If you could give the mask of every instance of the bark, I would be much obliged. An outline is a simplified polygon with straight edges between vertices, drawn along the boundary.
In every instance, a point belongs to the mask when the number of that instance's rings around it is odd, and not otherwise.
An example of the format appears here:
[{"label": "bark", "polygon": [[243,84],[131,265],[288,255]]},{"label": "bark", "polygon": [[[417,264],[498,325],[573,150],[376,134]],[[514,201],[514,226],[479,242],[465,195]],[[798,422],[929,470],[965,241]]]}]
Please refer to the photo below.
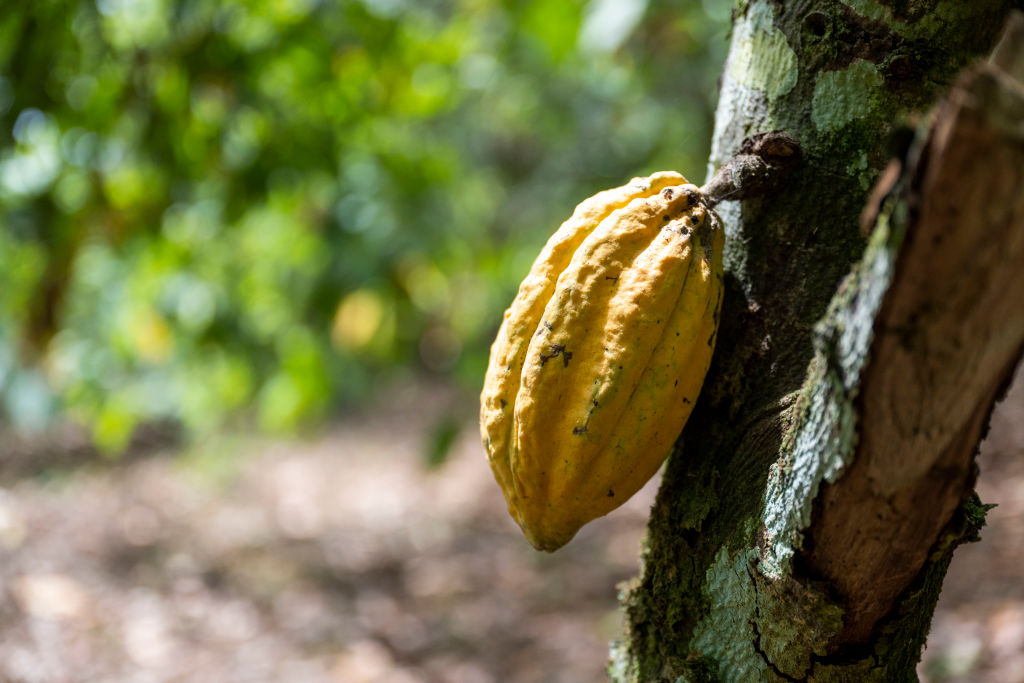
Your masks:
[{"label": "bark", "polygon": [[[1024,347],[1024,313],[1015,292],[1024,292],[1024,54],[1024,22],[1018,17],[991,62],[971,65],[992,49],[1014,3],[992,2],[749,2],[738,9],[720,97],[709,172],[723,165],[749,135],[781,129],[799,141],[803,157],[785,185],[761,198],[725,202],[717,208],[727,228],[727,289],[716,356],[696,408],[666,469],[643,551],[641,574],[623,594],[626,637],[612,648],[613,680],[912,680],[944,574],[956,545],[976,537],[985,509],[972,494],[975,452],[994,402],[1003,390]],[[945,97],[914,136],[893,134],[916,112],[926,112]],[[898,140],[901,154],[890,161],[891,140]]]}]

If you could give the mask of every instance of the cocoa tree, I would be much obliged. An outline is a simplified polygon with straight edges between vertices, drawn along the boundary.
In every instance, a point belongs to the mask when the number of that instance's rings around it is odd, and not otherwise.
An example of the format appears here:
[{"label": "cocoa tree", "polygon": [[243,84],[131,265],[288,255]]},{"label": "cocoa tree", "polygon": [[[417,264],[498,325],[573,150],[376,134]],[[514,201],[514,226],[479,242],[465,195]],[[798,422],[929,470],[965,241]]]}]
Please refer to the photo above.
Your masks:
[{"label": "cocoa tree", "polygon": [[613,648],[610,672],[614,680],[912,681],[943,578],[956,546],[977,536],[986,509],[973,493],[974,455],[994,403],[1010,379],[1024,339],[1024,71],[1024,21],[1011,2],[742,1],[734,14],[730,52],[723,74],[709,171],[717,170],[760,133],[781,130],[795,141],[799,160],[762,195],[722,202],[717,209],[727,228],[726,285],[718,348],[697,407],[671,456],[651,518],[640,573],[622,597],[627,633]]}]

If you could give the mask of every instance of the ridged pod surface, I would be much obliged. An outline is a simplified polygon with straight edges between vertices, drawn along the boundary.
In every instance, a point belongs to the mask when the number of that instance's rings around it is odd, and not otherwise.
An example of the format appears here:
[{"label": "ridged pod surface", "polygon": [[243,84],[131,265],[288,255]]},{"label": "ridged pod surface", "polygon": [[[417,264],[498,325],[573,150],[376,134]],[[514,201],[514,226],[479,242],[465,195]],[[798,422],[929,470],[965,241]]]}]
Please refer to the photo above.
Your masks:
[{"label": "ridged pod surface", "polygon": [[569,542],[581,526],[621,505],[653,476],[671,450],[694,405],[712,357],[723,288],[722,271],[723,230],[698,189],[676,172],[661,172],[600,193],[582,202],[548,241],[522,283],[493,344],[481,400],[481,434],[495,476],[505,495],[511,514],[535,548],[552,551]]}]

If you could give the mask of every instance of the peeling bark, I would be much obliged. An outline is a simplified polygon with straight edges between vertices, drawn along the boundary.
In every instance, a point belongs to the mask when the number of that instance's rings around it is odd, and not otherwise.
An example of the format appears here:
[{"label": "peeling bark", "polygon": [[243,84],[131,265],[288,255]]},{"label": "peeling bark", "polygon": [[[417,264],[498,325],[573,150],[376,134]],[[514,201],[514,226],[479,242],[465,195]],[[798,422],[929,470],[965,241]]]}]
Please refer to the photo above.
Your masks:
[{"label": "peeling bark", "polygon": [[[804,157],[787,185],[768,197],[720,204],[727,230],[727,289],[718,350],[703,393],[667,469],[652,516],[640,574],[625,594],[626,639],[614,647],[610,672],[614,680],[912,680],[945,570],[957,544],[976,536],[984,510],[972,497],[974,452],[994,402],[1010,376],[1024,344],[1024,311],[1012,292],[1024,292],[1024,98],[1024,29],[989,62],[965,72],[903,158],[886,167],[893,122],[930,110],[960,70],[991,49],[1013,3],[746,2],[737,15],[720,98],[710,170],[720,167],[752,133],[780,129],[796,137]],[[869,188],[881,175],[881,184],[868,202]]]},{"label": "peeling bark", "polygon": [[[906,203],[910,221],[894,277],[875,322],[870,361],[864,371],[858,405],[860,440],[850,466],[840,479],[822,490],[817,514],[806,534],[805,571],[832,584],[849,607],[842,642],[863,642],[921,568],[942,529],[973,488],[973,455],[997,394],[1001,394],[1020,354],[1024,331],[1024,302],[1010,293],[1024,293],[1024,70],[1018,82],[990,63],[966,73],[943,104],[920,152],[921,160],[907,171],[900,200]],[[1016,117],[1017,130],[998,123]]]}]

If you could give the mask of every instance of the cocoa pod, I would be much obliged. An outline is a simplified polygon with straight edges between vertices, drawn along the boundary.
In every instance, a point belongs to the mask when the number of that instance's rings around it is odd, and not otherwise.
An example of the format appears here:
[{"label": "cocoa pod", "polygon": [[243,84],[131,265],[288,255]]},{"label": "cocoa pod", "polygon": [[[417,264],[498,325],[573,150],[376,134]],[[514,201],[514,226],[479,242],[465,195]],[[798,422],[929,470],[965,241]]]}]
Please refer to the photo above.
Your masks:
[{"label": "cocoa pod", "polygon": [[582,202],[547,242],[509,307],[492,348],[481,399],[481,432],[492,470],[507,500],[510,512],[534,547],[551,552],[569,541],[581,526],[623,504],[654,475],[671,450],[696,401],[713,353],[723,287],[722,260],[724,232],[702,193],[677,172],[661,172],[600,193]]}]

